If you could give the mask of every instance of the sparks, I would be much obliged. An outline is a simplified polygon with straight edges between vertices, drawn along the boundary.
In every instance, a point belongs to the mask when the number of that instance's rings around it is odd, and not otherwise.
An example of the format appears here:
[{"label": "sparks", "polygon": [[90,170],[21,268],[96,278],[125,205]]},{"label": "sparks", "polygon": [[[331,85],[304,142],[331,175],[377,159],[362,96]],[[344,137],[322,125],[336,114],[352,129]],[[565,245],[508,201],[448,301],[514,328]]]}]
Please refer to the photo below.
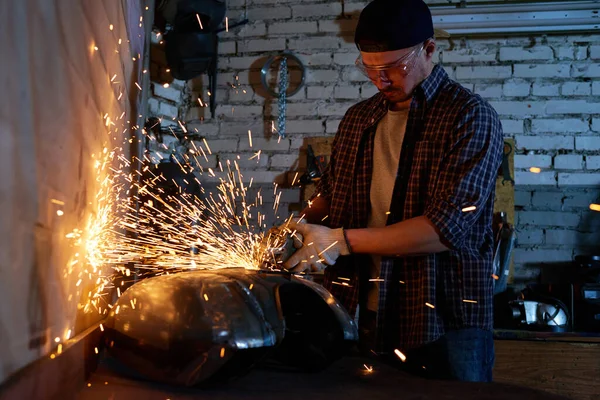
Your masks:
[{"label": "sparks", "polygon": [[470,212],[476,210],[476,206],[469,206],[464,208],[463,207],[462,212]]},{"label": "sparks", "polygon": [[538,174],[541,173],[541,168],[537,167],[531,167],[529,170],[530,172]]},{"label": "sparks", "polygon": [[199,24],[201,30],[203,30],[204,29],[200,18],[198,14],[196,14],[196,17]]},{"label": "sparks", "polygon": [[400,359],[403,363],[404,362],[406,361],[406,357],[400,350],[396,349],[395,348],[394,352]]},{"label": "sparks", "polygon": [[249,145],[252,149],[253,144],[252,143],[252,135],[251,130],[248,130],[248,137],[249,141]]}]

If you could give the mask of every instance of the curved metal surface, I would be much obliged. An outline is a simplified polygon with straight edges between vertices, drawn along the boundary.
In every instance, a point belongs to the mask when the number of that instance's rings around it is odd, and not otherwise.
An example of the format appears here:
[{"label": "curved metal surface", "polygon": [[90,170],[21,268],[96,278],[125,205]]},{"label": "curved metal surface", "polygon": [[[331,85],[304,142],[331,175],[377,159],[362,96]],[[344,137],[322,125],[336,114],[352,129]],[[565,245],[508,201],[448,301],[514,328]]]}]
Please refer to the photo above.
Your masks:
[{"label": "curved metal surface", "polygon": [[[111,355],[143,375],[158,381],[190,386],[212,379],[239,375],[268,355],[270,351],[280,346],[279,361],[292,365],[314,369],[322,368],[337,358],[344,346],[341,342],[357,341],[358,335],[355,323],[330,293],[315,283],[290,275],[268,273],[237,268],[207,271],[194,271],[156,277],[141,281],[124,292],[113,308],[106,328],[106,341]],[[323,353],[327,355],[315,362],[309,350],[315,347],[334,349]],[[304,345],[308,350],[300,353],[289,349],[302,349]],[[293,327],[292,333],[286,332],[286,323]],[[305,336],[316,337],[306,341]]]}]

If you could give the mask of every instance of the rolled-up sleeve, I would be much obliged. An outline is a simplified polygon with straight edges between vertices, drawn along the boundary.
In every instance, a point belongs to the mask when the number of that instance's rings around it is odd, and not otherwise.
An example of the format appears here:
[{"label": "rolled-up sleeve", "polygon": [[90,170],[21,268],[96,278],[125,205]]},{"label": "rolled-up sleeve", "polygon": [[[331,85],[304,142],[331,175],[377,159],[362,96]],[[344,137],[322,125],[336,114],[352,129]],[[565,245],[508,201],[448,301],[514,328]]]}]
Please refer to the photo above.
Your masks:
[{"label": "rolled-up sleeve", "polygon": [[502,161],[503,139],[501,124],[495,110],[486,103],[481,102],[469,106],[458,119],[452,142],[440,162],[435,188],[426,207],[424,214],[438,229],[445,244],[455,249],[461,248],[470,229],[478,220],[485,205],[494,191],[497,173]]}]

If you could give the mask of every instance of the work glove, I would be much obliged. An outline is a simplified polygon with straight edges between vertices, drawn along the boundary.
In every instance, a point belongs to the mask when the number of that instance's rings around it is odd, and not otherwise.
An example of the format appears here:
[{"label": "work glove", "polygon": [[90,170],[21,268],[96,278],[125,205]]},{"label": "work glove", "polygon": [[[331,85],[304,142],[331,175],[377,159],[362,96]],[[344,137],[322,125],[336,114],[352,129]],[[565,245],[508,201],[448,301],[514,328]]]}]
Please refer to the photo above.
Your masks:
[{"label": "work glove", "polygon": [[305,272],[303,271],[318,272],[327,267],[326,266],[335,264],[337,258],[341,255],[346,255],[350,254],[350,250],[347,244],[344,233],[342,228],[332,229],[321,225],[302,223],[291,221],[288,225],[288,229],[292,230],[292,236],[302,235],[303,246],[297,250],[284,263],[284,268],[293,272]]}]

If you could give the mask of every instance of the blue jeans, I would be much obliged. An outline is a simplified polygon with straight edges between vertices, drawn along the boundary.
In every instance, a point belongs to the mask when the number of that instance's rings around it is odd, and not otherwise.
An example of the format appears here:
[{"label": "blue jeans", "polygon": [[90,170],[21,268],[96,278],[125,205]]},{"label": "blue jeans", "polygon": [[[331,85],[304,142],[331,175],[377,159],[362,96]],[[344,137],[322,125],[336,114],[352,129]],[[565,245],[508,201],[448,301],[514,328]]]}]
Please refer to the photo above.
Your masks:
[{"label": "blue jeans", "polygon": [[394,364],[407,372],[431,379],[447,379],[476,382],[492,382],[492,371],[495,358],[493,336],[493,332],[475,328],[466,328],[458,330],[448,331],[443,337],[436,341],[406,352],[406,362],[402,363],[395,360]]}]

